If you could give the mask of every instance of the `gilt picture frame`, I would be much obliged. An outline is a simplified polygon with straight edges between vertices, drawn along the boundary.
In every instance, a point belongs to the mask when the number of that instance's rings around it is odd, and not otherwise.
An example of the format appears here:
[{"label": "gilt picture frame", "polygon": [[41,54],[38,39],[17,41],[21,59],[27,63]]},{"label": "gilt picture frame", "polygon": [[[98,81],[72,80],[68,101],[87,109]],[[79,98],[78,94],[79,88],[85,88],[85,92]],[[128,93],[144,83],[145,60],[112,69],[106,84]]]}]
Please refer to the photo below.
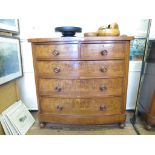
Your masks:
[{"label": "gilt picture frame", "polygon": [[12,37],[8,37],[0,36],[0,85],[1,85],[8,82],[16,79],[23,76],[22,65],[21,51],[20,42],[19,38]]},{"label": "gilt picture frame", "polygon": [[17,19],[0,19],[0,31],[3,32],[9,32],[15,34],[19,34],[20,33],[19,30],[20,32],[19,27],[19,20]]}]

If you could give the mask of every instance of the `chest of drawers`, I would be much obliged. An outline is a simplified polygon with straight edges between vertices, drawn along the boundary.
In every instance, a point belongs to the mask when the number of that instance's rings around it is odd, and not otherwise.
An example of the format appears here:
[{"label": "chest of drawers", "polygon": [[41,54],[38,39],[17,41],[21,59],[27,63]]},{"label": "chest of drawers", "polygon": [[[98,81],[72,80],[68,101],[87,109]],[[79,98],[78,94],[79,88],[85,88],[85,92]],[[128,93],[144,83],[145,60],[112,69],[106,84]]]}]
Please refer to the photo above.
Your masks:
[{"label": "chest of drawers", "polygon": [[125,113],[126,109],[126,99],[128,76],[128,68],[130,44],[131,37],[88,37],[81,38],[71,37],[66,37],[62,38],[40,38],[28,39],[32,44],[33,61],[35,73],[35,78],[39,112],[39,120],[42,126],[45,122],[68,124],[102,124],[119,123],[120,127],[124,127],[124,124],[126,117]]}]

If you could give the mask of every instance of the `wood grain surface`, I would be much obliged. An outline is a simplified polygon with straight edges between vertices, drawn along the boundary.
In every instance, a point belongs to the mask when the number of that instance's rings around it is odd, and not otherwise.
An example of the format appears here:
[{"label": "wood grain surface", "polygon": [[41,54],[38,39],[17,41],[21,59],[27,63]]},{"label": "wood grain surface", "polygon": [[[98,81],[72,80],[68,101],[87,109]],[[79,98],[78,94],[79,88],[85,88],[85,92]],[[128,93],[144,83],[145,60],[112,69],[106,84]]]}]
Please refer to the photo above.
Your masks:
[{"label": "wood grain surface", "polygon": [[81,99],[83,98],[75,99],[57,98],[44,98],[44,97],[40,99],[41,111],[41,113],[49,113],[58,114],[56,113],[62,114],[66,114],[70,115],[74,114],[79,115],[87,115],[94,114],[98,115],[99,114],[108,115],[121,114],[122,110],[122,106],[121,108],[122,102],[122,98],[118,97],[109,98],[105,98],[99,99],[101,98],[87,99]]},{"label": "wood grain surface", "polygon": [[114,96],[121,96],[123,92],[123,79],[119,78],[117,80],[115,79],[95,79],[77,80],[69,80],[51,79],[39,79],[39,91],[41,95],[46,95],[56,97],[92,97],[90,98],[97,96],[95,97]]},{"label": "wood grain surface", "polygon": [[102,77],[100,78],[107,77],[107,78],[114,77],[123,77],[124,75],[124,61],[122,60],[119,60],[115,61],[37,61],[37,65],[38,75],[42,77],[61,78],[77,78]]},{"label": "wood grain surface", "polygon": [[73,37],[64,37],[60,38],[34,38],[29,40],[32,44],[33,61],[35,72],[35,77],[39,111],[39,120],[42,127],[44,122],[71,124],[101,124],[120,123],[120,127],[124,127],[126,104],[126,99],[128,79],[129,52],[130,50],[130,41],[134,37],[85,37],[81,38]]}]

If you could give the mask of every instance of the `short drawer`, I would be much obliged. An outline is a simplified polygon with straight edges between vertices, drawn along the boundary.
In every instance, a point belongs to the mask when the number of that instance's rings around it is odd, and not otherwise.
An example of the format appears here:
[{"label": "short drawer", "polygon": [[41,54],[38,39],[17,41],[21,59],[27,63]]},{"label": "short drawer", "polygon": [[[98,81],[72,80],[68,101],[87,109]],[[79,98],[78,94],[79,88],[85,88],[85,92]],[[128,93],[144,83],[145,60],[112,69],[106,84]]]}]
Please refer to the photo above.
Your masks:
[{"label": "short drawer", "polygon": [[94,115],[92,114],[99,115],[97,114],[110,115],[121,114],[122,110],[122,98],[118,97],[114,97],[115,98],[92,99],[71,99],[53,98],[40,98],[40,109],[41,113],[47,113],[58,114],[73,115],[71,114],[80,115]]},{"label": "short drawer", "polygon": [[37,64],[37,70],[39,74],[39,75],[52,77],[71,78],[83,78],[102,77],[123,77],[124,75],[124,61],[122,60],[117,60],[113,61],[38,61]]},{"label": "short drawer", "polygon": [[81,44],[81,58],[94,59],[124,59],[125,53],[124,55],[126,48],[124,43],[105,43],[103,44]]},{"label": "short drawer", "polygon": [[123,79],[121,78],[118,78],[114,79],[94,79],[76,80],[69,80],[51,79],[39,79],[39,91],[41,95],[46,95],[56,97],[66,97],[64,98],[71,97],[77,98],[84,97],[95,97],[114,96],[118,96],[122,95],[123,89]]},{"label": "short drawer", "polygon": [[52,45],[48,45],[44,44],[46,45],[33,45],[33,50],[35,53],[36,58],[49,59],[69,59],[78,58],[78,44],[66,44]]}]

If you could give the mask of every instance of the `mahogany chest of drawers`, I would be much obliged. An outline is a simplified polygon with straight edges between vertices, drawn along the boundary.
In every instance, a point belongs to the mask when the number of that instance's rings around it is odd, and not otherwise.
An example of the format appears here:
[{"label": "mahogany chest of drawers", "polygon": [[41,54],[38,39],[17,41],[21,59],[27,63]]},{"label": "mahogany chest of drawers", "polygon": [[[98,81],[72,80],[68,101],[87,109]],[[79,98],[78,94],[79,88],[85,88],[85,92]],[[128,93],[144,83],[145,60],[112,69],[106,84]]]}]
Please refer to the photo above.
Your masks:
[{"label": "mahogany chest of drawers", "polygon": [[28,39],[32,44],[33,61],[35,73],[35,78],[39,112],[39,120],[42,127],[45,122],[68,124],[102,124],[119,123],[120,127],[124,127],[124,124],[126,117],[125,113],[126,109],[126,100],[128,77],[128,68],[130,45],[130,41],[133,37],[86,37],[82,38],[70,37],[63,37],[61,38],[40,38]]}]

